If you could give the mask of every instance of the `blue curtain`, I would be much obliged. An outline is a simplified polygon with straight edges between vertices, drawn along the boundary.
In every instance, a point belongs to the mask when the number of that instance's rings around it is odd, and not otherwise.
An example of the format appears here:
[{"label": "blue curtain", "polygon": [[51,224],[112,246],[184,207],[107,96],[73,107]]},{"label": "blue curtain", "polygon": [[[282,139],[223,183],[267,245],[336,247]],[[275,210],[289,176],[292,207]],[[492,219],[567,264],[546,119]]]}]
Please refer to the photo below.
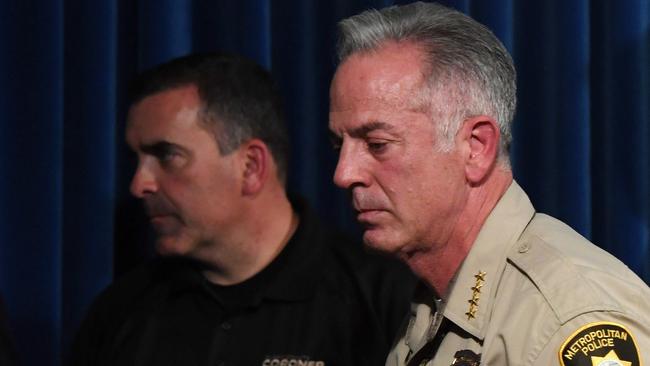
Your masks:
[{"label": "blue curtain", "polygon": [[[370,7],[381,7],[404,1],[352,0],[251,0],[229,1],[199,0],[1,0],[0,5],[0,265],[0,295],[4,300],[14,343],[23,365],[58,365],[92,298],[116,276],[149,256],[149,235],[138,204],[128,196],[128,183],[133,166],[124,144],[125,90],[129,79],[146,67],[189,52],[221,49],[245,54],[271,69],[285,95],[290,131],[293,141],[289,188],[307,197],[322,217],[355,233],[347,198],[330,183],[336,160],[327,140],[328,84],[335,67],[335,24],[340,19]],[[650,281],[649,193],[650,103],[650,4],[645,0],[629,0],[622,2],[577,0],[563,1],[466,0],[442,2],[470,14],[490,27],[511,51],[519,72],[519,106],[514,127],[513,164],[516,178],[530,195],[537,208],[563,220],[626,263],[646,281]]]}]

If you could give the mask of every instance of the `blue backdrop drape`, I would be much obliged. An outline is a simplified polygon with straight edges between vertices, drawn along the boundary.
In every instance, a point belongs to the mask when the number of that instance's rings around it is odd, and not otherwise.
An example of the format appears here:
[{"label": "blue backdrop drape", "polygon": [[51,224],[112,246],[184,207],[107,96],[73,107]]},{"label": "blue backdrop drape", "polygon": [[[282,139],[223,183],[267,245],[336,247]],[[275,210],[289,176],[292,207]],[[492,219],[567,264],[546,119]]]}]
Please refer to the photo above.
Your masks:
[{"label": "blue backdrop drape", "polygon": [[[144,68],[188,52],[220,49],[242,53],[271,68],[285,95],[293,150],[289,187],[307,197],[323,217],[354,231],[347,198],[330,183],[336,159],[327,140],[328,84],[334,69],[335,22],[369,7],[381,7],[395,2],[376,0],[291,1],[251,0],[230,1],[198,0],[0,0],[0,278],[0,294],[6,304],[12,336],[21,361],[27,365],[58,365],[91,299],[116,276],[141,261],[148,254],[146,233],[137,203],[128,197],[127,189],[132,167],[123,142],[126,84],[133,75]],[[512,52],[519,72],[519,107],[514,127],[513,164],[515,175],[539,210],[557,216],[625,262],[646,281],[650,281],[649,195],[650,99],[650,6],[647,0],[581,0],[563,1],[468,0],[442,2],[468,13],[492,28]]]}]

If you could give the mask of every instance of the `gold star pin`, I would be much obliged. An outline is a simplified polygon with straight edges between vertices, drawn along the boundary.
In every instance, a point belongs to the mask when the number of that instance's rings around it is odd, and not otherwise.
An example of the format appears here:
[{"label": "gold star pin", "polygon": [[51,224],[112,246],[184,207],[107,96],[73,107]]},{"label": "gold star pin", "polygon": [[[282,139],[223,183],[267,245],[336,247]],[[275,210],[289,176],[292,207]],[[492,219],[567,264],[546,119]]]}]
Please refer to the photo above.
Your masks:
[{"label": "gold star pin", "polygon": [[469,320],[476,317],[476,313],[478,309],[476,307],[472,306],[471,305],[469,311],[464,315],[467,315],[468,319]]},{"label": "gold star pin", "polygon": [[486,272],[480,271],[479,269],[479,273],[473,276],[478,280],[476,281],[484,281],[485,279]]},{"label": "gold star pin", "polygon": [[474,287],[470,288],[475,292],[481,293],[480,292],[481,288],[483,287],[483,283],[478,283],[477,281],[477,283]]}]

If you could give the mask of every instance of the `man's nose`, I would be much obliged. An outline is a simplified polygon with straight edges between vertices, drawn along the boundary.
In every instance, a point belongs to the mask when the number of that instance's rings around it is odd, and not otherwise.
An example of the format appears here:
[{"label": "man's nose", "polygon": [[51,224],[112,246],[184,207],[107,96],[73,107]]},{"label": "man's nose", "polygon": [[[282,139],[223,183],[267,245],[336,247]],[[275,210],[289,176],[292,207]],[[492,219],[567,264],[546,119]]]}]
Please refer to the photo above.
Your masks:
[{"label": "man's nose", "polygon": [[144,198],[148,194],[152,194],[157,192],[158,187],[155,175],[151,170],[144,166],[145,165],[140,164],[137,168],[133,176],[130,186],[130,191],[135,197],[140,198]]},{"label": "man's nose", "polygon": [[361,154],[355,152],[350,144],[343,144],[339,153],[339,157],[333,179],[334,183],[341,188],[349,189],[356,185],[369,186],[369,178],[367,170],[362,161]]}]

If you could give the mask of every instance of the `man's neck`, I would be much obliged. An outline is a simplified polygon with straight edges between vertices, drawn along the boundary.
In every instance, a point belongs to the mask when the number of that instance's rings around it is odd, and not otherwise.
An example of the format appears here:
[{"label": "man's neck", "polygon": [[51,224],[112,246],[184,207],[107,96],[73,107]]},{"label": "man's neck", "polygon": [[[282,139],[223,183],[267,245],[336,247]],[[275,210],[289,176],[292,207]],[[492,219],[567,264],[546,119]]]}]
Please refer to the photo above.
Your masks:
[{"label": "man's neck", "polygon": [[446,298],[450,290],[449,286],[475,241],[485,221],[512,182],[512,175],[510,171],[502,170],[497,170],[490,179],[480,186],[470,188],[467,203],[455,223],[452,232],[445,243],[432,245],[430,250],[415,253],[407,259],[407,263],[414,273],[430,286],[440,297]]},{"label": "man's neck", "polygon": [[221,285],[233,285],[244,281],[254,276],[265,268],[280,254],[295,232],[299,222],[299,218],[282,188],[278,186],[278,192],[266,192],[261,196],[253,198],[244,222],[238,227],[236,243],[226,243],[228,250],[219,250],[211,256],[213,260],[205,264],[203,273],[210,282]]}]

